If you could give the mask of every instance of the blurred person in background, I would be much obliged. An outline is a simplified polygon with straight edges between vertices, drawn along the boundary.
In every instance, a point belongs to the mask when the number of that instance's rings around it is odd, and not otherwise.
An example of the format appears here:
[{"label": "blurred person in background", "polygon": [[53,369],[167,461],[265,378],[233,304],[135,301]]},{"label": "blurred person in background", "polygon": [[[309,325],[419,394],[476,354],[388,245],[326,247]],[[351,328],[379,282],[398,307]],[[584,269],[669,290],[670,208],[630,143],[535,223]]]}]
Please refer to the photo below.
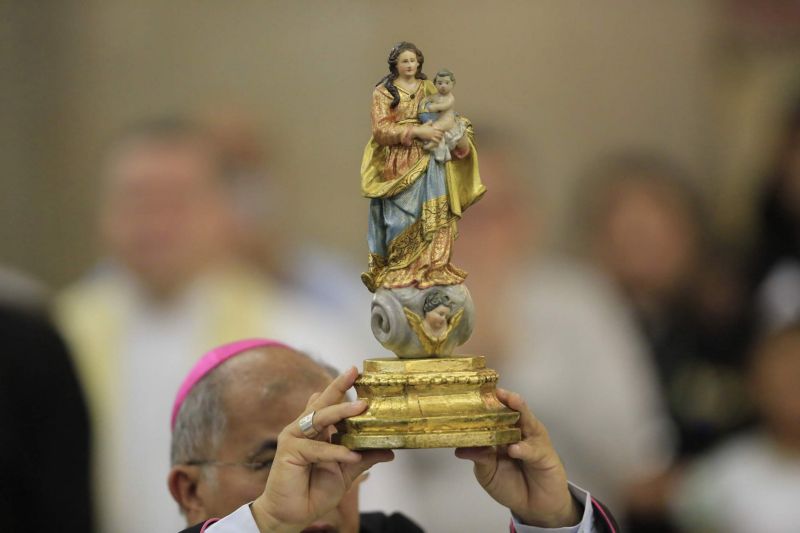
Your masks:
[{"label": "blurred person in background", "polygon": [[[746,408],[742,402],[738,368],[747,333],[743,279],[718,256],[711,255],[702,205],[685,172],[669,160],[648,153],[631,152],[610,157],[592,168],[578,205],[582,217],[584,240],[589,256],[599,269],[616,287],[646,340],[670,414],[678,430],[678,458],[684,458],[704,450],[745,418]],[[659,481],[637,488],[630,495],[631,510],[645,531],[670,530],[664,516],[671,475]]]},{"label": "blurred person in background", "polygon": [[788,114],[771,172],[765,181],[758,208],[758,231],[756,238],[751,281],[758,318],[758,326],[763,331],[768,331],[800,318],[800,99]]},{"label": "blurred person in background", "polygon": [[[702,450],[714,441],[728,413],[701,413],[693,410],[708,405],[711,386],[727,386],[721,381],[716,384],[710,368],[735,370],[742,359],[747,342],[744,283],[735,266],[735,257],[714,242],[706,219],[705,206],[686,172],[668,159],[650,153],[630,152],[606,158],[591,170],[579,204],[585,245],[590,258],[619,289],[648,342],[673,415],[680,431],[680,454],[689,454]],[[703,419],[707,415],[720,416],[719,421]],[[721,399],[731,395],[720,390]],[[726,402],[722,402],[717,408],[724,409]],[[736,401],[727,406],[738,407]]]},{"label": "blurred person in background", "polygon": [[[512,137],[483,124],[476,133],[481,153],[481,172],[488,192],[469,217],[461,220],[456,259],[470,275],[466,282],[476,306],[476,326],[472,337],[459,352],[487,356],[487,364],[500,372],[500,385],[519,392],[548,430],[575,483],[593,493],[601,494],[611,508],[623,508],[628,489],[634,482],[660,473],[671,462],[671,426],[657,391],[658,385],[646,345],[612,285],[589,267],[547,251],[542,240],[546,218],[517,164],[522,152]],[[409,453],[398,451],[395,461],[409,480],[423,480],[413,492],[399,495],[402,503],[397,507],[437,531],[492,531],[503,513],[491,506],[485,494],[470,483],[469,474],[447,461],[447,450],[422,450]],[[459,485],[462,496],[457,503],[436,498],[453,485]]]},{"label": "blurred person in background", "polygon": [[354,324],[364,324],[362,339],[365,349],[376,346],[367,326],[370,295],[363,292],[363,285],[359,280],[362,265],[348,259],[333,247],[310,241],[291,242],[291,236],[283,228],[288,210],[285,185],[271,171],[271,153],[275,151],[268,132],[264,133],[253,119],[240,109],[227,105],[214,107],[200,114],[201,121],[220,155],[226,177],[233,195],[235,246],[251,263],[264,271],[269,278],[278,280],[301,292],[317,306],[333,313],[351,315]]},{"label": "blurred person in background", "polygon": [[[45,291],[38,283],[10,269],[0,267],[0,401],[0,512],[3,531],[41,533],[52,531],[52,516],[60,516],[59,531],[80,533],[93,531],[93,524],[90,482],[90,437],[88,413],[72,360],[63,341],[45,314]],[[44,505],[48,512],[41,512]]]},{"label": "blurred person in background", "polygon": [[191,355],[230,339],[260,335],[280,335],[313,354],[323,351],[335,365],[347,366],[359,358],[337,318],[319,311],[304,299],[249,266],[237,245],[233,194],[219,152],[205,130],[183,118],[167,118],[141,122],[121,133],[110,146],[102,172],[99,228],[107,256],[97,267],[59,296],[56,307],[59,322],[76,356],[96,424],[97,485],[101,527],[105,531],[131,531],[177,529],[181,522],[176,508],[170,504],[162,479],[168,460],[163,451],[169,444],[167,405],[176,385],[194,361]]},{"label": "blurred person in background", "polygon": [[686,531],[741,533],[785,533],[797,530],[800,523],[800,507],[796,504],[800,499],[800,322],[795,322],[767,336],[754,351],[748,374],[749,390],[762,420],[757,429],[730,439],[689,467],[677,488],[673,505],[677,520]]}]

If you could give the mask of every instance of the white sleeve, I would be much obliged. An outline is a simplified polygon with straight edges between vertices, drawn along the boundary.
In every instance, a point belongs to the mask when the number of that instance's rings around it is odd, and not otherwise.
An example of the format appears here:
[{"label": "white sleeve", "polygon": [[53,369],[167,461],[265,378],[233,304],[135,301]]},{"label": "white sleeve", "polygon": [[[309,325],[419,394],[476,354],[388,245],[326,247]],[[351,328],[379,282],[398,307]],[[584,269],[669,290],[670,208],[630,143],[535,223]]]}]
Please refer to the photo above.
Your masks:
[{"label": "white sleeve", "polygon": [[231,514],[223,518],[209,527],[205,529],[204,533],[260,533],[250,509],[250,504],[248,503],[239,508]]},{"label": "white sleeve", "polygon": [[569,488],[574,498],[584,506],[584,511],[580,522],[574,526],[559,528],[543,528],[525,525],[520,522],[516,517],[512,515],[513,529],[514,533],[594,533],[593,523],[594,519],[594,512],[589,492],[570,483]]}]

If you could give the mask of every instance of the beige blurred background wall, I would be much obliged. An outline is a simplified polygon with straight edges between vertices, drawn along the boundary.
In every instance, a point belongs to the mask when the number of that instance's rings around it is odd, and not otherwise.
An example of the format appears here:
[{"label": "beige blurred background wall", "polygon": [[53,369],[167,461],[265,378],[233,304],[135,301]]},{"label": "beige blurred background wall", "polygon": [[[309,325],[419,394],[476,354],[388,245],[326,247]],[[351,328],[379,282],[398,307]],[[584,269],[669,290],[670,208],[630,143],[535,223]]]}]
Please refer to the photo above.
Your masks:
[{"label": "beige blurred background wall", "polygon": [[[459,112],[515,134],[524,150],[523,162],[553,220],[552,233],[563,234],[570,195],[580,170],[599,154],[626,146],[654,148],[678,159],[702,179],[703,188],[726,200],[721,220],[737,221],[767,142],[748,141],[735,133],[749,112],[759,114],[772,92],[782,90],[796,65],[788,60],[775,69],[771,84],[760,82],[763,62],[730,57],[720,36],[725,22],[723,4],[711,1],[571,0],[549,1],[424,1],[384,2],[352,1],[88,1],[76,2],[1,2],[2,40],[0,63],[2,109],[0,161],[1,261],[20,267],[56,286],[76,277],[97,255],[93,224],[98,159],[105,138],[128,121],[161,113],[202,111],[227,104],[247,111],[259,125],[269,145],[271,173],[283,182],[289,197],[285,228],[298,238],[329,242],[360,262],[364,258],[367,203],[359,194],[360,153],[369,135],[369,101],[372,87],[385,74],[387,53],[394,42],[409,39],[424,49],[428,74],[445,65],[456,73]],[[759,118],[762,131],[771,128],[770,118]],[[729,147],[747,147],[731,157]]]}]

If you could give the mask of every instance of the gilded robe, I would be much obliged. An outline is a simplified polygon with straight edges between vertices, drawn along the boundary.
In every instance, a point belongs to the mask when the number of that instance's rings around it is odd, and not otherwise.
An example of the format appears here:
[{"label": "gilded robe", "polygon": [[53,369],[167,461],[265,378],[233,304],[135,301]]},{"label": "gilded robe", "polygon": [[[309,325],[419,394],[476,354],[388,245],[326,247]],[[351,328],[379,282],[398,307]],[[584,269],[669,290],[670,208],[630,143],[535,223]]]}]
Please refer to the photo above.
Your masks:
[{"label": "gilded robe", "polygon": [[464,117],[457,118],[465,122],[469,146],[468,150],[454,152],[452,161],[438,162],[423,149],[423,143],[412,137],[412,128],[419,123],[417,112],[419,103],[425,96],[436,93],[433,84],[428,81],[420,81],[415,91],[409,92],[398,86],[400,101],[396,108],[390,109],[392,97],[382,84],[374,89],[371,113],[372,123],[372,136],[365,149],[361,168],[362,192],[370,201],[368,240],[369,248],[369,269],[361,276],[365,284],[373,293],[378,287],[395,288],[413,286],[423,289],[435,285],[450,285],[462,283],[467,273],[450,264],[452,244],[457,235],[456,222],[464,210],[480,198],[486,190],[480,180],[472,126]]}]

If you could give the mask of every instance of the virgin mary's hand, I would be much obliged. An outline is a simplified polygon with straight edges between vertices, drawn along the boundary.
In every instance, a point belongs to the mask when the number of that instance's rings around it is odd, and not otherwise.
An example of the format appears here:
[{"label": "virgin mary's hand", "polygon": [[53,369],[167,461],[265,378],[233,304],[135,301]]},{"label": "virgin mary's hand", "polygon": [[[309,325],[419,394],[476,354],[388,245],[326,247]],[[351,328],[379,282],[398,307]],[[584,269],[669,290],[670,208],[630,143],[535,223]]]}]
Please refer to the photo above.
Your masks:
[{"label": "virgin mary's hand", "polygon": [[[360,401],[340,403],[345,393],[353,384],[357,376],[357,370],[352,367],[333,381],[323,392],[312,395],[303,414],[280,433],[276,453],[264,492],[252,503],[252,513],[261,532],[299,532],[337,506],[356,479],[374,464],[392,460],[394,454],[388,450],[357,452],[329,442],[335,424],[346,418],[360,414],[367,408],[366,402]],[[310,439],[305,436],[299,425],[300,418],[313,411],[315,412],[312,422],[315,430],[319,432],[316,438]]]},{"label": "virgin mary's hand", "polygon": [[415,127],[413,131],[413,136],[424,141],[431,141],[438,144],[443,137],[444,133],[443,131],[428,124],[423,124]]},{"label": "virgin mary's hand", "polygon": [[526,525],[554,528],[574,526],[580,522],[577,505],[569,492],[565,470],[550,440],[544,425],[536,419],[520,396],[502,389],[497,389],[497,396],[504,404],[520,413],[519,427],[522,433],[522,440],[518,443],[506,446],[474,448],[460,448],[456,450],[456,456],[474,461],[474,473],[481,486],[498,502],[509,509]]}]

